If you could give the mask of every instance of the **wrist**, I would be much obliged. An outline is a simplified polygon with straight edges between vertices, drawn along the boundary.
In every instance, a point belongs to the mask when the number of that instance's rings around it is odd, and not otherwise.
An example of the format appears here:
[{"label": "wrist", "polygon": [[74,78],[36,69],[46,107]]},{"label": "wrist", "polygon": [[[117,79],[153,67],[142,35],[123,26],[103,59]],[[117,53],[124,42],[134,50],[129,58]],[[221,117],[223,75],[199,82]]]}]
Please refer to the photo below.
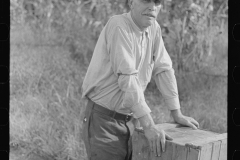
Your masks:
[{"label": "wrist", "polygon": [[182,115],[181,110],[179,109],[174,109],[176,110],[171,110],[171,116],[175,119],[177,117],[183,116]]},{"label": "wrist", "polygon": [[143,129],[144,130],[152,128],[156,125],[155,124],[150,114],[146,114],[145,116],[141,117],[138,119]]}]

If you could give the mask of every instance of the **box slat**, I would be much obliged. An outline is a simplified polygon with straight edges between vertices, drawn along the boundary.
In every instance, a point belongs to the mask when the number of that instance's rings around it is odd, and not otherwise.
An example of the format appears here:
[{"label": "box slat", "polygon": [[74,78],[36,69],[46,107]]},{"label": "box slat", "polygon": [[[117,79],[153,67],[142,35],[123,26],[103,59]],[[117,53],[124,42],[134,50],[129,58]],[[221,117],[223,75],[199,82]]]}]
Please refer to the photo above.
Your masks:
[{"label": "box slat", "polygon": [[221,144],[220,151],[220,155],[219,160],[227,160],[227,139],[223,139]]},{"label": "box slat", "polygon": [[[133,146],[133,155],[135,160],[145,160],[145,159],[147,160],[147,156],[150,156],[148,155],[149,153],[149,147],[148,142],[144,135],[140,132],[134,132],[134,134],[132,138]],[[143,146],[142,144],[147,144]]]},{"label": "box slat", "polygon": [[190,148],[188,148],[188,153],[187,160],[199,160],[200,156],[199,157],[200,151],[201,150]]},{"label": "box slat", "polygon": [[216,141],[213,145],[213,151],[212,156],[212,160],[219,160],[220,151],[221,141]]},{"label": "box slat", "polygon": [[213,145],[214,144],[210,143],[205,145],[201,148],[200,159],[201,160],[211,160],[212,152]]},{"label": "box slat", "polygon": [[166,146],[165,151],[159,159],[160,160],[174,160],[172,159],[173,151],[173,143],[171,143],[167,141],[166,144]]},{"label": "box slat", "polygon": [[187,158],[187,148],[184,146],[178,145],[173,143],[173,155],[172,160],[186,160]]},{"label": "box slat", "polygon": [[157,157],[152,153],[154,152],[151,152],[149,157],[151,157],[147,160],[151,159],[152,160],[174,160],[172,159],[173,151],[173,144],[171,143],[166,143],[166,151],[163,153],[162,153],[161,157]]}]

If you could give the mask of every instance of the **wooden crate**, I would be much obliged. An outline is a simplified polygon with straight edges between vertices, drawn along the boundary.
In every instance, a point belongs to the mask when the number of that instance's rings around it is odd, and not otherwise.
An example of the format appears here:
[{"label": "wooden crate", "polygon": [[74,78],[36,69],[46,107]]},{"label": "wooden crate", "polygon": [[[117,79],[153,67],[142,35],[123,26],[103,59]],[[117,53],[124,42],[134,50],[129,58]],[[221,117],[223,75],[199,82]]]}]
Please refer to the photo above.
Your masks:
[{"label": "wooden crate", "polygon": [[133,135],[132,142],[133,140],[133,160],[227,160],[227,133],[221,134],[216,133],[208,131],[200,130],[194,130],[188,127],[183,127],[179,125],[170,123],[166,123],[162,124],[159,124],[158,127],[164,129],[166,133],[167,133],[174,139],[171,141],[166,141],[166,150],[161,157],[157,157],[150,151],[147,139],[145,138],[143,130],[136,129]]}]

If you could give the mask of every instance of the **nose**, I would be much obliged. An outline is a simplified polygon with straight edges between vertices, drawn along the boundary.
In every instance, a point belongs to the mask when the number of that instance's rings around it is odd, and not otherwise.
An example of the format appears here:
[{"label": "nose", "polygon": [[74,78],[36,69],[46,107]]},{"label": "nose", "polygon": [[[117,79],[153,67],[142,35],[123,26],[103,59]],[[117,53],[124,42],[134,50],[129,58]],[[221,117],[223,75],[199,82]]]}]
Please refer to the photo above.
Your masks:
[{"label": "nose", "polygon": [[149,3],[148,2],[148,6],[149,10],[154,11],[155,11],[157,7],[155,3],[152,1]]}]

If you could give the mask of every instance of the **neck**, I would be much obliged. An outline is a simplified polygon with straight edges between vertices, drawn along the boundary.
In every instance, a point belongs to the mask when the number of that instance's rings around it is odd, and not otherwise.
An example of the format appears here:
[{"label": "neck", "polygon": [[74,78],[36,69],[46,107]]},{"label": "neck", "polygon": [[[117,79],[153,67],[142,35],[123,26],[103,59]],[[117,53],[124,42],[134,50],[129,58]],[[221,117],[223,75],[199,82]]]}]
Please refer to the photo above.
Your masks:
[{"label": "neck", "polygon": [[136,25],[141,31],[145,31],[147,29],[145,28],[141,28],[136,21],[133,15],[132,11],[130,11],[130,14],[133,21]]}]

